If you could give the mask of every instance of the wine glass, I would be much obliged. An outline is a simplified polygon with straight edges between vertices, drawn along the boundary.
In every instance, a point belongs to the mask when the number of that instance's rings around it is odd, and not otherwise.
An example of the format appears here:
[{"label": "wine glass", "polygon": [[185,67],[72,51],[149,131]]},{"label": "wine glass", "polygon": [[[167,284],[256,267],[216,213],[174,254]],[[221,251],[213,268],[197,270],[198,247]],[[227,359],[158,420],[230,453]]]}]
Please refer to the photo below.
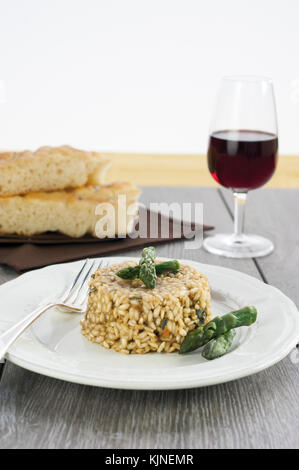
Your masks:
[{"label": "wine glass", "polygon": [[276,111],[275,100],[272,82],[269,78],[255,77],[225,77],[222,81],[217,103],[211,124],[208,153],[208,162],[209,170],[214,179],[222,186],[232,189],[234,197],[234,234],[217,234],[204,239],[204,248],[208,251],[218,255],[236,258],[244,258],[264,256],[272,252],[275,247],[271,241],[258,235],[244,234],[244,220],[247,191],[261,187],[271,178],[275,170],[277,162],[278,141]]}]

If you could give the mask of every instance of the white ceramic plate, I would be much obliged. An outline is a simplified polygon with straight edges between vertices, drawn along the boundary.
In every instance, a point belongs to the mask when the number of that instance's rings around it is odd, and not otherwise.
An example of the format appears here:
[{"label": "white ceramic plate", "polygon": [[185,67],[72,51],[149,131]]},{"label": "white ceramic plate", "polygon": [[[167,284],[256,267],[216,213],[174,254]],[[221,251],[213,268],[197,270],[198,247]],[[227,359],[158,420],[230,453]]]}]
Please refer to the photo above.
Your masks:
[{"label": "white ceramic plate", "polygon": [[[278,290],[240,272],[216,266],[202,264],[187,260],[181,262],[194,266],[209,278],[211,287],[213,312],[220,315],[232,310],[251,304],[256,306],[259,314],[257,322],[250,327],[239,328],[231,352],[223,357],[213,361],[205,361],[198,350],[187,355],[171,354],[123,355],[89,342],[80,333],[80,316],[61,313],[56,310],[49,311],[32,325],[11,347],[7,356],[9,360],[20,366],[39,373],[68,381],[97,386],[126,389],[179,389],[211,385],[236,379],[256,373],[274,364],[286,356],[295,345],[299,338],[299,314],[293,302]],[[27,273],[12,281],[8,282],[0,287],[0,330],[4,330],[11,324],[17,321],[46,298],[53,299],[53,293],[60,292],[69,284],[83,261],[78,262],[55,265]],[[112,263],[121,262],[126,258],[115,257],[104,259]]]}]

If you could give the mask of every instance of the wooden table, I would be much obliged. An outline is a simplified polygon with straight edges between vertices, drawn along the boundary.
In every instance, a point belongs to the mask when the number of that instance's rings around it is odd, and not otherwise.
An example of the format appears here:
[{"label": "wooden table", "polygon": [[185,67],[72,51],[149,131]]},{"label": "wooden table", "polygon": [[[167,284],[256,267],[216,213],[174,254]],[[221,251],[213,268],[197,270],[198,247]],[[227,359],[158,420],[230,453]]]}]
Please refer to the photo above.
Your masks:
[{"label": "wooden table", "polygon": [[[175,391],[126,391],[83,386],[49,378],[30,372],[7,362],[3,374],[0,389],[0,448],[193,448],[299,448],[299,351],[294,350],[291,355],[267,370],[247,378],[216,386],[199,389]],[[247,212],[247,230],[267,236],[275,242],[276,249],[272,255],[261,259],[233,260],[217,257],[202,251],[184,250],[183,242],[170,243],[159,248],[159,255],[177,258],[183,257],[240,270],[277,287],[299,304],[298,268],[299,262],[299,221],[297,216],[299,197],[299,190],[266,189],[253,192],[249,197]],[[143,201],[200,201],[204,203],[205,223],[215,224],[217,231],[232,231],[231,193],[211,188],[148,188],[144,188]],[[0,276],[2,283],[17,275],[11,270],[2,266]],[[138,254],[131,251],[130,255]]]},{"label": "wooden table", "polygon": [[[206,155],[186,154],[148,154],[132,153],[128,154],[120,153],[103,153],[112,163],[111,169],[107,172],[109,181],[128,180],[140,185],[149,186],[153,185],[174,186],[198,186],[217,187],[218,185],[209,173]],[[279,157],[277,168],[273,176],[265,187],[278,188],[299,188],[299,156],[290,156],[284,155]]]}]

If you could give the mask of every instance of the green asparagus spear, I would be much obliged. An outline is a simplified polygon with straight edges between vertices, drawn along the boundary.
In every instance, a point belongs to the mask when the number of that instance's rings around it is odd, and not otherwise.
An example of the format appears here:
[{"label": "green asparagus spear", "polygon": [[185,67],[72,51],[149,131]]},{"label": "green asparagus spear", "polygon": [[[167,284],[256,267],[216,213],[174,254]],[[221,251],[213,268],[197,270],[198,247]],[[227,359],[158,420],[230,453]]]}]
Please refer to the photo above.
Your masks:
[{"label": "green asparagus spear", "polygon": [[257,311],[254,306],[247,306],[237,311],[233,311],[221,317],[216,317],[211,321],[205,325],[199,327],[187,334],[180,348],[179,353],[182,354],[192,351],[204,345],[214,338],[226,333],[230,330],[242,326],[248,326],[256,321]]},{"label": "green asparagus spear", "polygon": [[157,275],[155,269],[154,264],[147,263],[143,263],[140,268],[139,277],[140,279],[146,286],[147,287],[151,289],[155,288]]},{"label": "green asparagus spear", "polygon": [[179,270],[180,269],[180,265],[178,261],[176,260],[170,260],[172,261],[168,261],[158,264],[155,265],[156,273],[157,275],[168,272],[174,272]]},{"label": "green asparagus spear", "polygon": [[[157,264],[155,264],[155,268],[156,272],[157,275],[168,272],[176,271],[180,269],[180,265],[178,261],[177,260],[173,260]],[[117,276],[118,276],[124,279],[134,279],[139,278],[140,266],[140,265],[137,266],[124,268],[117,272]]]},{"label": "green asparagus spear", "polygon": [[118,277],[122,278],[123,279],[130,279],[130,280],[139,278],[140,266],[140,265],[137,266],[124,268],[120,270],[116,273]]},{"label": "green asparagus spear", "polygon": [[143,281],[146,286],[151,289],[155,288],[156,282],[157,277],[154,263],[156,256],[156,251],[154,247],[148,247],[143,249],[141,258],[139,263],[140,267],[139,277],[141,281]]},{"label": "green asparagus spear", "polygon": [[229,330],[228,332],[213,339],[206,344],[202,352],[203,357],[208,360],[212,360],[220,357],[226,354],[231,346],[236,333],[235,334],[235,330]]},{"label": "green asparagus spear", "polygon": [[145,263],[154,263],[156,256],[156,252],[155,247],[151,246],[143,249],[142,254],[142,256],[139,263],[141,265]]}]

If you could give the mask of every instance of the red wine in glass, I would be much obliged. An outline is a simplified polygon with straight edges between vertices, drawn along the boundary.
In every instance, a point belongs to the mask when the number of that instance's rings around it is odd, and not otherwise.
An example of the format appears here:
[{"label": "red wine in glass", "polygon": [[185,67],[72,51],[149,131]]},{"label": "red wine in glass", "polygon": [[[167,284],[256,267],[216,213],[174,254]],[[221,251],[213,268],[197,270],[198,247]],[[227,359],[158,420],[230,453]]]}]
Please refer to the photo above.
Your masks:
[{"label": "red wine in glass", "polygon": [[209,170],[214,179],[221,185],[235,190],[247,192],[249,190],[255,189],[265,184],[272,176],[275,170],[277,162],[278,139],[275,134],[260,131],[246,130],[225,130],[212,133],[209,140],[208,159]]},{"label": "red wine in glass", "polygon": [[[222,79],[213,115],[211,120],[208,153],[208,164],[211,175],[219,184],[232,190],[234,199],[234,233],[217,233],[204,239],[203,246],[207,251],[216,255],[237,258],[253,258],[270,254],[274,248],[272,241],[258,234],[252,234],[244,232],[245,205],[248,192],[264,185],[272,176],[276,168],[278,147],[278,135],[275,100],[272,80],[264,77],[246,76],[248,77],[226,77]],[[256,227],[259,232],[263,227]]]}]

